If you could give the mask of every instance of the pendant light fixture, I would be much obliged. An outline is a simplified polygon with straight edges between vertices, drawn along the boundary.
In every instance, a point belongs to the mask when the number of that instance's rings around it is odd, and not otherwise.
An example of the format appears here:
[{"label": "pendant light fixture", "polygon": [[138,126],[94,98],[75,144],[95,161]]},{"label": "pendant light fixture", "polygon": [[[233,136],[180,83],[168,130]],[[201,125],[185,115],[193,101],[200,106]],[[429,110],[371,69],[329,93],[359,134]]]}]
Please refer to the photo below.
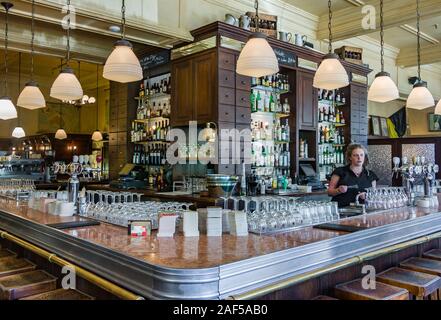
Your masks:
[{"label": "pendant light fixture", "polygon": [[114,82],[125,83],[139,81],[143,79],[143,71],[139,60],[133,51],[133,47],[131,43],[125,39],[126,19],[125,15],[126,13],[125,0],[122,0],[122,19],[121,23],[122,27],[121,32],[121,40],[119,40],[115,43],[114,50],[108,58],[104,67],[103,74],[104,78]]},{"label": "pendant light fixture", "polygon": [[97,124],[97,128],[95,132],[92,135],[92,140],[96,142],[102,141],[103,140],[103,136],[99,129],[98,130],[99,126],[99,65],[97,65],[97,69],[96,88],[96,98],[97,96],[96,103],[96,113],[97,121],[96,119]]},{"label": "pendant light fixture", "polygon": [[314,87],[319,89],[334,90],[345,87],[349,85],[349,78],[347,72],[341,63],[339,58],[337,54],[333,53],[332,48],[332,43],[333,39],[332,34],[332,5],[331,0],[328,0],[329,20],[328,24],[329,34],[329,39],[328,54],[324,56],[323,60],[320,65],[315,75],[313,85]]},{"label": "pendant light fixture", "polygon": [[61,103],[59,106],[60,121],[60,125],[59,128],[61,129],[58,129],[55,135],[55,139],[59,140],[63,140],[67,139],[67,134],[65,130],[63,129],[62,124],[63,113],[62,112]]},{"label": "pendant light fixture", "polygon": [[399,91],[394,81],[390,78],[390,74],[387,72],[385,72],[384,64],[384,4],[384,0],[380,0],[380,19],[381,29],[380,33],[381,41],[381,72],[376,75],[374,80],[369,90],[368,96],[368,100],[375,102],[384,103],[395,100],[399,98]]},{"label": "pendant light fixture", "polygon": [[14,7],[12,3],[5,2],[1,2],[1,5],[5,8],[6,12],[5,38],[5,47],[4,56],[5,64],[4,62],[5,67],[4,84],[4,94],[6,95],[0,98],[0,120],[8,120],[17,118],[17,111],[14,105],[11,100],[7,95],[8,91],[8,36],[9,14],[10,7]]},{"label": "pendant light fixture", "polygon": [[67,0],[67,14],[68,18],[67,33],[67,58],[66,67],[62,69],[58,77],[53,84],[51,89],[50,96],[56,99],[63,101],[69,101],[78,100],[83,97],[83,90],[80,83],[76,77],[74,71],[69,65],[70,61],[70,26],[71,22],[70,17],[70,5],[71,1]]},{"label": "pendant light fixture", "polygon": [[[17,110],[18,114],[18,126],[13,130],[12,135],[13,138],[19,138],[17,139],[24,138],[26,135],[24,129],[22,128],[20,124],[21,120],[20,115],[20,109]],[[19,91],[21,88],[21,68],[22,58],[22,54],[20,51],[19,56],[19,70],[18,87]]]},{"label": "pendant light fixture", "polygon": [[242,50],[238,59],[236,72],[241,75],[258,78],[274,74],[279,72],[279,67],[278,60],[273,49],[272,49],[267,40],[267,35],[260,32],[259,25],[259,4],[257,0],[255,2],[256,16],[255,18],[256,30],[249,38],[245,46]]},{"label": "pendant light fixture", "polygon": [[35,0],[32,0],[32,17],[31,32],[32,36],[31,41],[31,73],[30,82],[26,83],[25,87],[18,98],[17,102],[17,106],[22,107],[26,109],[33,110],[47,107],[46,106],[46,102],[44,97],[41,91],[40,91],[38,83],[34,79],[34,54],[35,50],[34,46],[35,34]]},{"label": "pendant light fixture", "polygon": [[417,44],[418,66],[418,79],[414,86],[412,91],[408,98],[407,103],[407,108],[411,109],[422,110],[434,106],[435,102],[433,96],[427,88],[427,82],[421,80],[421,42],[420,19],[421,19],[420,12],[420,0],[417,0]]}]

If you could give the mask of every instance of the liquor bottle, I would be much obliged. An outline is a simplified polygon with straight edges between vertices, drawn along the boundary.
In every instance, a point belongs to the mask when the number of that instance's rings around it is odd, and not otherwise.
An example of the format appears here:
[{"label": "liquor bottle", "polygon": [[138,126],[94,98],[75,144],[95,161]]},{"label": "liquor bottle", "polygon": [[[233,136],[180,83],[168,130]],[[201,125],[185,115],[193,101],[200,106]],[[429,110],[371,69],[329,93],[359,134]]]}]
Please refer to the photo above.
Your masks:
[{"label": "liquor bottle", "polygon": [[269,112],[274,113],[275,111],[275,101],[272,93],[270,94],[269,103]]},{"label": "liquor bottle", "polygon": [[268,95],[269,94],[265,92],[264,95],[264,112],[269,112],[270,99]]},{"label": "liquor bottle", "polygon": [[259,90],[257,93],[256,101],[257,111],[261,112],[264,111],[263,102],[260,92]]},{"label": "liquor bottle", "polygon": [[324,116],[324,120],[325,122],[329,122],[329,107],[326,107],[325,105],[324,109],[325,109],[324,113],[325,111]]},{"label": "liquor bottle", "polygon": [[288,100],[288,98],[285,98],[285,101],[283,105],[282,112],[285,114],[290,114],[290,106]]},{"label": "liquor bottle", "polygon": [[257,111],[256,104],[256,96],[253,89],[252,91],[251,89],[250,100],[251,108],[251,112],[254,113]]},{"label": "liquor bottle", "polygon": [[144,83],[141,83],[140,85],[139,94],[139,98],[143,98],[145,94],[145,92]]},{"label": "liquor bottle", "polygon": [[340,111],[338,110],[337,109],[335,122],[338,124],[342,123],[339,121],[341,120],[340,117]]},{"label": "liquor bottle", "polygon": [[324,132],[323,127],[320,127],[320,144],[324,144],[325,142],[325,136]]},{"label": "liquor bottle", "polygon": [[346,124],[346,120],[345,119],[342,111],[340,111],[340,123],[342,124]]}]

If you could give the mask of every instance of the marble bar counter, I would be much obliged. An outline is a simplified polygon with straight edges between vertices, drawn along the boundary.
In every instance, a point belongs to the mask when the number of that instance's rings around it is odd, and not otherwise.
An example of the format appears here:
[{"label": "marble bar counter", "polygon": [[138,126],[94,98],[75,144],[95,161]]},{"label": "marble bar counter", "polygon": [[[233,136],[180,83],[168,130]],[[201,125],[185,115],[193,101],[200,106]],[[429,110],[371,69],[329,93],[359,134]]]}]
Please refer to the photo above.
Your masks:
[{"label": "marble bar counter", "polygon": [[202,235],[198,238],[185,238],[179,234],[172,238],[158,238],[156,234],[143,238],[130,237],[125,228],[103,223],[97,226],[85,227],[60,231],[49,226],[56,223],[87,220],[80,217],[63,218],[46,214],[29,208],[12,200],[0,198],[0,232],[4,231],[21,238],[76,264],[133,292],[149,299],[223,299],[298,275],[313,271],[353,257],[441,231],[441,210],[412,208],[402,208],[343,220],[338,223],[364,228],[360,232],[348,233],[311,228],[305,228],[295,231],[265,236],[251,234],[246,237],[238,237],[227,235],[217,238]]}]

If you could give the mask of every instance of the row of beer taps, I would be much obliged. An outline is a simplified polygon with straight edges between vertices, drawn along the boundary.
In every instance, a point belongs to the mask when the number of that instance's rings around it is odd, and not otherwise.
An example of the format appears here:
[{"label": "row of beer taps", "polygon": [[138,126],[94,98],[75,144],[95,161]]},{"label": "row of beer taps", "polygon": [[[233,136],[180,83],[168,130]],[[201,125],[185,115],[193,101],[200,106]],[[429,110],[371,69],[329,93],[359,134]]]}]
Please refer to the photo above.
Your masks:
[{"label": "row of beer taps", "polygon": [[398,179],[401,175],[404,180],[404,182],[409,200],[409,205],[415,205],[415,187],[419,181],[424,180],[424,197],[432,197],[436,176],[439,172],[439,165],[432,163],[426,162],[426,158],[423,156],[417,156],[412,158],[411,164],[408,157],[404,157],[401,159],[398,157],[394,157],[393,160],[394,165],[393,172]]}]

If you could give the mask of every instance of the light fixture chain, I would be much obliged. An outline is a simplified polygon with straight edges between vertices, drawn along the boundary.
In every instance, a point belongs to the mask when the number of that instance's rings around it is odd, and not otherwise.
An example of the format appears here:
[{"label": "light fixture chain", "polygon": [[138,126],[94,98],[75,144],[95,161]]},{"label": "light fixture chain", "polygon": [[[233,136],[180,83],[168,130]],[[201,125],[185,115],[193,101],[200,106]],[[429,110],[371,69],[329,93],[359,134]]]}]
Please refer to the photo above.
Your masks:
[{"label": "light fixture chain", "polygon": [[35,49],[34,45],[35,37],[35,0],[32,0],[32,13],[31,32],[32,35],[31,40],[31,81],[35,80],[34,79],[34,55]]},{"label": "light fixture chain", "polygon": [[329,43],[328,48],[329,53],[332,53],[332,43],[333,39],[332,30],[332,19],[333,15],[332,8],[332,4],[331,0],[328,0],[329,22],[328,20],[329,39]]},{"label": "light fixture chain", "polygon": [[125,0],[122,0],[122,6],[121,10],[122,14],[122,22],[121,20],[122,27],[122,31],[121,29],[122,34],[121,35],[123,40],[125,39],[126,31],[126,11]]},{"label": "light fixture chain", "polygon": [[67,35],[67,66],[69,66],[70,58],[70,26],[71,22],[70,17],[70,7],[71,1],[69,0],[67,0],[67,14],[68,18]]},{"label": "light fixture chain", "polygon": [[421,83],[421,43],[420,38],[421,34],[420,27],[420,21],[421,17],[420,12],[420,0],[417,0],[417,44],[418,65],[418,78]]},{"label": "light fixture chain", "polygon": [[[21,76],[22,58],[22,54],[23,53],[19,52],[19,57],[18,76],[18,92],[22,91],[21,90]],[[21,127],[20,114],[20,108],[17,108],[17,117],[18,127]]]},{"label": "light fixture chain", "polygon": [[380,3],[380,21],[381,29],[380,33],[381,41],[381,70],[383,73],[385,68],[384,55],[384,13],[384,0],[381,0]]},{"label": "light fixture chain", "polygon": [[6,8],[6,15],[5,38],[5,49],[4,53],[5,69],[5,81],[4,86],[5,92],[5,96],[7,96],[8,92],[8,45],[9,19],[9,8]]},{"label": "light fixture chain", "polygon": [[256,11],[255,22],[256,28],[256,32],[259,32],[260,30],[260,28],[259,23],[260,25],[259,16],[259,5],[258,0],[255,1],[255,5],[254,7]]},{"label": "light fixture chain", "polygon": [[99,126],[99,94],[99,66],[97,63],[97,80],[96,97],[97,119],[97,130]]}]

